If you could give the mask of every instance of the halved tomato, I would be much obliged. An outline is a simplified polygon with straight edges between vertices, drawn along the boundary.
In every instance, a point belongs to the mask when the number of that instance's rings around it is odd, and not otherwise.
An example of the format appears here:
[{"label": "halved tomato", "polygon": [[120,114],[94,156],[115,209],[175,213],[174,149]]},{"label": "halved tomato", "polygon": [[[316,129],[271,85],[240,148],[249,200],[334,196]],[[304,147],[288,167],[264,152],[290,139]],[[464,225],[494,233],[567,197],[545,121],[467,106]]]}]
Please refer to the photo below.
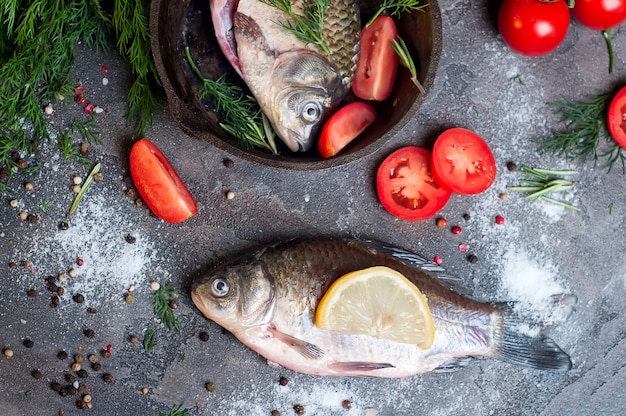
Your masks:
[{"label": "halved tomato", "polygon": [[626,87],[623,87],[613,98],[610,104],[607,116],[607,123],[609,132],[613,140],[622,148],[626,149]]},{"label": "halved tomato", "polygon": [[378,196],[384,208],[393,215],[403,220],[416,221],[430,218],[443,208],[451,196],[451,192],[437,184],[433,179],[430,168],[431,152],[423,148],[408,146],[399,149],[388,156],[380,166],[377,172],[377,188]]},{"label": "halved tomato", "polygon": [[152,142],[145,138],[136,142],[133,146],[130,153],[130,171],[135,185],[142,198],[154,214],[166,221],[172,223],[179,223],[189,218],[197,213],[197,205],[191,194],[173,167],[164,155]]},{"label": "halved tomato", "polygon": [[469,130],[461,128],[452,128],[441,134],[437,139],[433,147],[432,156],[432,171],[434,179],[439,185],[459,194],[477,194],[486,190],[492,185],[496,177],[496,168],[495,159],[491,150],[485,141],[477,134]]},{"label": "halved tomato", "polygon": [[373,123],[377,117],[376,111],[370,105],[360,102],[353,102],[343,107],[331,116],[324,126],[318,141],[318,147],[320,154],[323,158],[328,158],[335,155]]},{"label": "halved tomato", "polygon": [[398,32],[393,19],[389,16],[378,16],[370,25],[365,27],[361,32],[360,53],[352,86],[354,94],[361,99],[370,100],[383,100],[387,98],[392,90],[398,66],[398,57],[392,46],[392,40],[396,39]]}]

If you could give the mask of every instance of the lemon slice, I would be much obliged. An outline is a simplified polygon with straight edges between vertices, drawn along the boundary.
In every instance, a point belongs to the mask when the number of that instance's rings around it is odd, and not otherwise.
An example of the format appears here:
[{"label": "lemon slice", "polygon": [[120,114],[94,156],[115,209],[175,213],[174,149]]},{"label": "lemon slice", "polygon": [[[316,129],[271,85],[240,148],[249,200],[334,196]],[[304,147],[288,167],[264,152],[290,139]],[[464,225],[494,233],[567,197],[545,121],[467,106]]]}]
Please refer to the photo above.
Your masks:
[{"label": "lemon slice", "polygon": [[434,340],[434,322],[425,297],[418,288],[399,272],[384,266],[377,266],[345,274],[333,283],[321,299],[316,309],[315,322],[317,327],[349,334],[362,334],[402,343],[415,344],[424,349],[430,348]]}]

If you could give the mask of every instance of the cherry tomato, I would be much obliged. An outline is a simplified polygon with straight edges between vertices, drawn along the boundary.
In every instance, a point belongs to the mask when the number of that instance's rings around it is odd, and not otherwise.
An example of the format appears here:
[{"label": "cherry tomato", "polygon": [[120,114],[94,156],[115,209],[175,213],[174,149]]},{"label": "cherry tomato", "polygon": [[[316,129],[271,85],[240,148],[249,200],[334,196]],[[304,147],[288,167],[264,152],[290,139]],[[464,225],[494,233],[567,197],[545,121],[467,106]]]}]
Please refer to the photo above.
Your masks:
[{"label": "cherry tomato", "polygon": [[376,112],[372,107],[365,103],[359,102],[353,102],[343,107],[331,116],[323,127],[318,143],[318,148],[320,153],[323,158],[328,158],[335,155],[360,134],[370,125],[376,120],[377,116]]},{"label": "cherry tomato", "polygon": [[152,142],[145,138],[136,142],[133,146],[130,153],[130,171],[135,185],[142,198],[155,215],[164,220],[171,223],[179,223],[189,218],[197,213],[196,202],[175,170],[165,156]]},{"label": "cherry tomato", "polygon": [[455,193],[468,195],[480,193],[489,188],[495,180],[496,174],[496,168],[495,159],[491,150],[487,144],[480,136],[473,132],[462,128],[453,128],[447,130],[438,137],[433,147],[431,165],[433,177],[439,185]]},{"label": "cherry tomato", "polygon": [[504,0],[498,14],[498,26],[500,34],[507,45],[516,52],[528,56],[538,56],[548,54],[557,48],[566,36],[570,20],[569,9],[564,0],[549,1],[535,0]]},{"label": "cherry tomato", "polygon": [[626,149],[626,87],[623,87],[613,98],[610,104],[607,117],[607,123],[610,134],[614,141],[622,148]]},{"label": "cherry tomato", "polygon": [[379,167],[377,174],[377,188],[378,196],[384,208],[393,215],[403,220],[416,221],[430,218],[443,208],[451,196],[450,191],[438,185],[433,179],[430,168],[431,158],[431,152],[423,148],[408,146],[399,149],[388,156]]},{"label": "cherry tomato", "polygon": [[354,94],[361,99],[370,100],[384,100],[389,96],[392,90],[398,66],[398,57],[392,46],[391,41],[397,37],[397,28],[392,18],[388,16],[378,16],[370,25],[365,27],[361,33],[360,52],[352,87]]},{"label": "cherry tomato", "polygon": [[626,0],[576,0],[572,9],[572,15],[583,25],[593,30],[608,30],[622,23],[626,18]]}]

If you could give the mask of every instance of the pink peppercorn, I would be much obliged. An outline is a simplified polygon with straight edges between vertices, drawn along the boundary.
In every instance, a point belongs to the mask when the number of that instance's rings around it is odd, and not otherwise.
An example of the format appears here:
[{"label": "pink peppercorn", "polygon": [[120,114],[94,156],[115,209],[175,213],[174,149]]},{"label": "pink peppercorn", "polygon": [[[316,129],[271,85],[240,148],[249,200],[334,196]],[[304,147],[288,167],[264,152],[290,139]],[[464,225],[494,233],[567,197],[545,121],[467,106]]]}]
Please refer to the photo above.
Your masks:
[{"label": "pink peppercorn", "polygon": [[453,228],[452,226],[451,232],[456,235],[456,234],[460,234],[462,232],[462,228],[459,226],[454,226]]},{"label": "pink peppercorn", "polygon": [[437,265],[441,265],[443,262],[443,261],[442,257],[438,256],[435,256],[433,260],[434,260],[434,261]]},{"label": "pink peppercorn", "polygon": [[504,224],[505,222],[505,218],[503,216],[497,215],[495,218],[496,225],[497,224]]}]

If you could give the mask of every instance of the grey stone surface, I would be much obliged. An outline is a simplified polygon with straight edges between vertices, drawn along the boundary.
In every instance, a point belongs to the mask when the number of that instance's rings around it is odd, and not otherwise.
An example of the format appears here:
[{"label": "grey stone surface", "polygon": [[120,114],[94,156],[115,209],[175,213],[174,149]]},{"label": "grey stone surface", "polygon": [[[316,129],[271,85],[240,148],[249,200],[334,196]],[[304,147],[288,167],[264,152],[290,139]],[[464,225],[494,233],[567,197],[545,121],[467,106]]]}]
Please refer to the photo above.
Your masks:
[{"label": "grey stone surface", "polygon": [[[347,166],[316,172],[293,172],[262,167],[234,157],[232,169],[222,165],[228,155],[181,133],[165,110],[160,111],[148,135],[170,159],[199,203],[199,215],[180,225],[170,225],[155,218],[125,195],[132,130],[124,121],[125,96],[130,84],[129,68],[119,56],[79,49],[75,75],[86,86],[85,97],[111,112],[96,116],[104,146],[91,148],[92,159],[103,163],[104,180],[92,186],[65,232],[57,230],[72,201],[71,182],[74,175],[86,176],[90,168],[60,157],[56,149],[43,144],[41,173],[33,177],[13,179],[14,190],[0,194],[0,349],[12,348],[12,358],[0,357],[0,415],[96,414],[101,415],[155,415],[181,403],[202,415],[268,415],[275,408],[283,415],[294,414],[293,405],[303,404],[307,415],[619,415],[626,409],[624,360],[626,321],[624,313],[626,203],[625,178],[619,167],[609,173],[602,167],[539,154],[534,140],[558,127],[558,120],[548,105],[562,97],[578,99],[607,91],[623,83],[626,72],[626,34],[621,27],[612,32],[617,60],[614,74],[607,74],[607,55],[601,35],[572,22],[566,41],[547,57],[529,58],[512,53],[499,38],[487,2],[440,1],[443,26],[443,51],[435,83],[419,114],[378,153]],[[495,360],[478,361],[456,372],[419,375],[405,379],[320,378],[274,367],[202,316],[188,297],[190,282],[212,264],[242,250],[286,237],[348,236],[380,239],[415,251],[428,258],[443,256],[444,264],[475,296],[488,301],[514,300],[531,316],[551,319],[549,333],[572,357],[573,369],[564,374],[524,369]],[[407,144],[430,146],[439,132],[452,125],[472,129],[489,141],[498,162],[499,175],[492,189],[478,196],[454,196],[442,212],[451,225],[461,224],[465,230],[459,236],[437,228],[432,221],[409,223],[394,219],[378,203],[374,180],[377,166],[388,153]],[[497,196],[520,179],[505,168],[510,159],[531,166],[579,170],[575,187],[566,197],[582,209],[579,213],[539,203],[532,205],[513,193],[504,201]],[[65,386],[64,374],[70,373],[71,359],[58,360],[57,351],[97,353],[111,343],[112,357],[99,359],[103,368],[78,381],[89,386],[94,408],[80,411],[74,406],[79,395],[62,397],[49,387],[55,380]],[[170,282],[184,294],[175,312],[181,324],[180,331],[167,331],[155,318],[149,302],[151,281]],[[556,288],[579,298],[569,319],[547,310],[534,301]],[[66,289],[57,308],[52,309],[44,277],[63,273],[74,266],[79,274],[60,285]],[[56,123],[61,127],[83,111],[69,99],[55,110]],[[157,331],[157,345],[147,354],[140,345],[148,323]],[[28,224],[17,217],[21,208],[41,216],[39,224]],[[465,242],[480,261],[472,265],[457,246]],[[123,301],[129,285],[136,285],[134,305]],[[109,85],[102,86],[100,67],[107,65]],[[35,183],[34,191],[22,190],[21,180]],[[72,302],[75,293],[84,293],[85,304]],[[494,215],[504,215],[506,224],[494,225]],[[104,372],[115,376],[112,384],[102,382]],[[520,290],[520,279],[527,279],[532,289]],[[44,376],[36,381],[30,374],[36,367]],[[36,288],[40,295],[30,299],[25,291]],[[206,391],[205,383],[215,382],[215,392]],[[342,409],[342,400],[351,400],[351,410]],[[210,334],[207,342],[199,340],[201,330]],[[83,334],[85,328],[96,331],[92,339]],[[124,240],[128,233],[137,239],[133,245]],[[131,335],[139,336],[139,345],[128,342]],[[281,375],[289,379],[286,387],[278,384]],[[32,349],[22,345],[25,338],[33,340]],[[17,210],[8,204],[13,198],[20,202]],[[77,256],[84,259],[83,267],[74,265]],[[235,192],[232,201],[224,198],[227,191]],[[21,266],[22,259],[31,262],[29,269]],[[86,311],[88,306],[98,309],[94,315]],[[519,75],[523,84],[511,79]]]}]

